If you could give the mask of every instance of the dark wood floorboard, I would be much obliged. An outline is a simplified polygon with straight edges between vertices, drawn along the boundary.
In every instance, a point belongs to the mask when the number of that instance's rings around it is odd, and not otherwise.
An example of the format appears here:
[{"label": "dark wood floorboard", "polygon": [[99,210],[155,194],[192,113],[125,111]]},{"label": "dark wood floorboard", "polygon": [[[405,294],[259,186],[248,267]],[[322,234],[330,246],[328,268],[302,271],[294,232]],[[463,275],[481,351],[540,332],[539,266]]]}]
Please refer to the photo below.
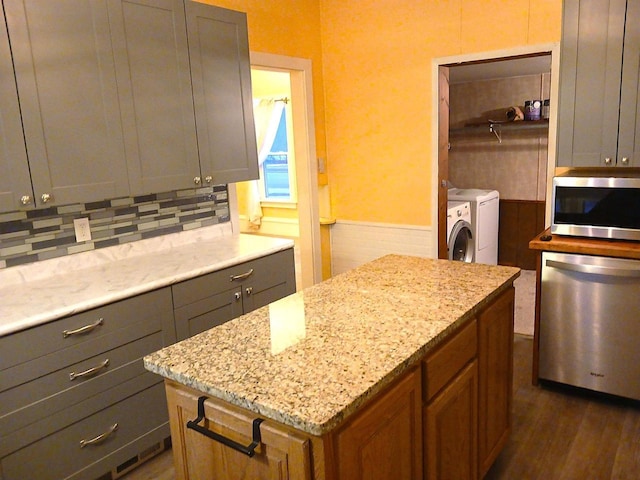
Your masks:
[{"label": "dark wood floorboard", "polygon": [[[533,345],[531,337],[516,335],[514,342],[514,384],[513,429],[508,443],[486,476],[486,480],[640,480],[640,403],[628,402],[552,386],[532,386],[531,381],[532,349]],[[175,475],[172,463],[172,454],[170,450],[152,459],[124,476],[122,480],[175,480]]]},{"label": "dark wood floorboard", "polygon": [[510,480],[514,479],[531,480],[572,480],[576,479],[595,480],[623,480],[640,479],[640,403],[627,401],[553,385],[535,386],[531,385],[531,373],[533,342],[530,337],[516,335],[514,342],[514,388],[513,427],[510,439],[485,478],[489,480]]}]

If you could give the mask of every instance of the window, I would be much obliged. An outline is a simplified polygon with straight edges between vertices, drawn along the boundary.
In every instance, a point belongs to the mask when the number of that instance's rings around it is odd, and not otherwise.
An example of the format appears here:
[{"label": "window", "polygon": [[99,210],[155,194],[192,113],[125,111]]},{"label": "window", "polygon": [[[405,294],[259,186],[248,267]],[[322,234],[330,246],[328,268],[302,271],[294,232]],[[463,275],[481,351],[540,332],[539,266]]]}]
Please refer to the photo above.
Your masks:
[{"label": "window", "polygon": [[287,125],[286,118],[285,109],[283,109],[279,120],[279,124],[277,130],[271,150],[267,156],[262,166],[262,177],[264,185],[264,196],[265,200],[288,200],[291,198],[290,187],[288,157]]}]

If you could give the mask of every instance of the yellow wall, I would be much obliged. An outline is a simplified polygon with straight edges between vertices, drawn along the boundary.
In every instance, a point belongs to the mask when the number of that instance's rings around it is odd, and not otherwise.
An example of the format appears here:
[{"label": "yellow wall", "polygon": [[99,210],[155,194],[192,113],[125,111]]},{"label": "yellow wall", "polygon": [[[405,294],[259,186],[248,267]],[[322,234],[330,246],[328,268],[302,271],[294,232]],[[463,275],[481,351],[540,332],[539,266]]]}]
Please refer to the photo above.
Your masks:
[{"label": "yellow wall", "polygon": [[561,0],[357,0],[320,0],[321,4],[328,174],[332,195],[332,214],[336,219],[431,226],[430,192],[432,159],[431,130],[432,126],[431,83],[433,58],[560,41]]}]

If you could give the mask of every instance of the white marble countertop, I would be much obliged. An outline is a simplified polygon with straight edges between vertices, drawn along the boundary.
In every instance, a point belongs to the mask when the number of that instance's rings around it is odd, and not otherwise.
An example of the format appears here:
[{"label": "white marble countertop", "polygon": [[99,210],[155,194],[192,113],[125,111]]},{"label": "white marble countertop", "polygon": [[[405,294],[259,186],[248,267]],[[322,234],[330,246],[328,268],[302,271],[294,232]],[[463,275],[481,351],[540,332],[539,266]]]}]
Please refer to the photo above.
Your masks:
[{"label": "white marble countertop", "polygon": [[233,234],[227,226],[215,226],[166,236],[40,262],[22,267],[14,267],[0,271],[0,336],[5,335],[65,316],[100,306],[272,253],[293,247],[292,240],[253,235]]},{"label": "white marble countertop", "polygon": [[454,329],[477,313],[511,285],[520,272],[518,268],[475,264],[393,255],[389,255],[277,301],[267,306],[147,356],[144,360],[147,369],[179,383],[313,435],[321,435],[330,431],[359,407],[418,361]]}]

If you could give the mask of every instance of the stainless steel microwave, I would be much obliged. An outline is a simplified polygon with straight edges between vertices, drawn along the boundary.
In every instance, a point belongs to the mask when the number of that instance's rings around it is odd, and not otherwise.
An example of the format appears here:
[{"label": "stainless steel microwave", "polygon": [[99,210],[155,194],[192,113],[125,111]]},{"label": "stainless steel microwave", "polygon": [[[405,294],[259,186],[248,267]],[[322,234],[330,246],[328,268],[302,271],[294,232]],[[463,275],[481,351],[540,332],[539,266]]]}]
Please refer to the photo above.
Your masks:
[{"label": "stainless steel microwave", "polygon": [[572,172],[569,174],[557,176],[553,178],[551,234],[627,240],[640,240],[640,176],[601,176],[590,174],[578,174]]}]

